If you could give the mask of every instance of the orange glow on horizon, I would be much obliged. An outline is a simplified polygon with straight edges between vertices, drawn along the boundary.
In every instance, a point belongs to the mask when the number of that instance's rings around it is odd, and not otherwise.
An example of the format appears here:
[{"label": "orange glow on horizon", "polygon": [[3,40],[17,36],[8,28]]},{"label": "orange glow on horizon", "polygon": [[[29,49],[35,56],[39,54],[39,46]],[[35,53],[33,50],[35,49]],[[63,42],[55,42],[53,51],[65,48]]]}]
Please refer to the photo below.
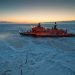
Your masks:
[{"label": "orange glow on horizon", "polygon": [[1,13],[3,14],[0,14],[0,21],[5,21],[19,23],[32,23],[45,22],[49,22],[62,21],[68,21],[75,20],[75,10],[72,10],[68,8],[69,9],[63,8],[59,9],[61,8],[51,8],[53,7],[49,8],[43,8],[45,7],[41,8],[42,7],[38,8],[34,9],[36,8],[29,9],[31,8],[27,9],[23,8],[17,9],[15,11],[15,9],[11,11],[10,10],[8,11],[4,10],[6,11]]},{"label": "orange glow on horizon", "polygon": [[[7,17],[2,19],[1,17],[1,21],[13,22],[18,23],[32,23],[45,22],[49,22],[62,21],[68,21],[75,20],[75,16],[73,17],[68,18],[67,16],[67,18],[65,17],[59,16],[57,17],[58,16],[54,17],[50,16],[52,17],[48,16],[50,17],[43,17],[45,16],[39,17],[40,16],[36,17],[29,17],[31,18],[27,17],[26,18],[24,17]],[[62,17],[62,18],[61,19],[61,17]]]}]

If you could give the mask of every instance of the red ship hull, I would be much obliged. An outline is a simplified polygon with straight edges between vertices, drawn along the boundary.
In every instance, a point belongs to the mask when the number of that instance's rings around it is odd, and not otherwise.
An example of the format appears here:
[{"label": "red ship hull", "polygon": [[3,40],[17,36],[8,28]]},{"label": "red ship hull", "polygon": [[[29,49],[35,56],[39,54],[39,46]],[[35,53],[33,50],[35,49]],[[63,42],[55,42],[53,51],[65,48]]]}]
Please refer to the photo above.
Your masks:
[{"label": "red ship hull", "polygon": [[56,34],[54,35],[55,34],[50,35],[52,34],[45,35],[47,34],[40,35],[42,34],[29,33],[30,32],[24,32],[19,34],[23,36],[27,36],[40,37],[75,37],[75,34]]},{"label": "red ship hull", "polygon": [[75,34],[69,33],[68,34],[67,30],[59,29],[56,27],[56,22],[54,26],[55,27],[50,28],[52,29],[42,27],[40,24],[39,22],[38,26],[32,28],[32,30],[28,32],[25,32],[19,33],[24,36],[24,35],[29,36],[43,37],[75,37]]}]

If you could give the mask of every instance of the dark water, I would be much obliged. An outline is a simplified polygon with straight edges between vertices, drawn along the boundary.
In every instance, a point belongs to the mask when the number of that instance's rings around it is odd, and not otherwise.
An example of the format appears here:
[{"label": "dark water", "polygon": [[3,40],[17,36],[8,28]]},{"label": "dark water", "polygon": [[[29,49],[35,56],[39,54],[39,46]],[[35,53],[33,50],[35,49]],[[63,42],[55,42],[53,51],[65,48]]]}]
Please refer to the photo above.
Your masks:
[{"label": "dark water", "polygon": [[[22,75],[75,75],[75,37],[59,38],[41,38],[27,37],[23,37],[19,35],[19,31],[26,31],[32,29],[30,28],[36,25],[32,25],[16,24],[0,24],[0,75],[21,75],[22,72]],[[75,24],[58,24],[58,28],[61,28],[66,29],[66,27],[69,32],[75,33]],[[50,28],[54,25],[52,24],[46,24],[48,25],[42,24],[42,26],[49,28]]]}]

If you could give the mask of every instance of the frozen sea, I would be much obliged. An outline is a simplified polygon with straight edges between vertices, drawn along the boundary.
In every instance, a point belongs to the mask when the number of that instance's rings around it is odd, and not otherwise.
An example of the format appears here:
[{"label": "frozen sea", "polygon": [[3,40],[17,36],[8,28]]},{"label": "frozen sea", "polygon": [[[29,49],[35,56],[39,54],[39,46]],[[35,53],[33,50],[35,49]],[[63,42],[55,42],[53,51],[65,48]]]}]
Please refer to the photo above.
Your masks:
[{"label": "frozen sea", "polygon": [[[19,35],[19,31],[25,31],[30,30],[32,26],[36,26],[35,25],[19,24],[0,24],[0,75],[75,75],[75,37],[68,37],[64,38],[66,37],[60,38],[49,38],[51,37],[45,38],[40,38],[30,37],[24,36],[24,37]],[[66,29],[66,27],[69,32],[75,33],[75,23],[68,24],[60,23],[59,25],[58,23],[58,28],[61,28]],[[53,26],[53,24],[42,24],[42,26],[49,28]]]}]

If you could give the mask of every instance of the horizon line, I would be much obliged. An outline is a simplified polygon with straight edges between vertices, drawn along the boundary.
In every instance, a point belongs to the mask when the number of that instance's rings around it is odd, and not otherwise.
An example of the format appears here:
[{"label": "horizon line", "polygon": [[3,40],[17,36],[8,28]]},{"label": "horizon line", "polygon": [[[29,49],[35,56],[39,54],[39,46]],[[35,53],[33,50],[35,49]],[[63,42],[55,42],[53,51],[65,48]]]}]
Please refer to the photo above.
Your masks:
[{"label": "horizon line", "polygon": [[50,21],[38,22],[19,22],[7,21],[0,21],[0,23],[4,24],[2,23],[6,24],[4,23],[11,24],[32,24],[43,23],[47,23],[60,22],[66,22],[75,21],[75,20],[63,20],[59,21]]}]

